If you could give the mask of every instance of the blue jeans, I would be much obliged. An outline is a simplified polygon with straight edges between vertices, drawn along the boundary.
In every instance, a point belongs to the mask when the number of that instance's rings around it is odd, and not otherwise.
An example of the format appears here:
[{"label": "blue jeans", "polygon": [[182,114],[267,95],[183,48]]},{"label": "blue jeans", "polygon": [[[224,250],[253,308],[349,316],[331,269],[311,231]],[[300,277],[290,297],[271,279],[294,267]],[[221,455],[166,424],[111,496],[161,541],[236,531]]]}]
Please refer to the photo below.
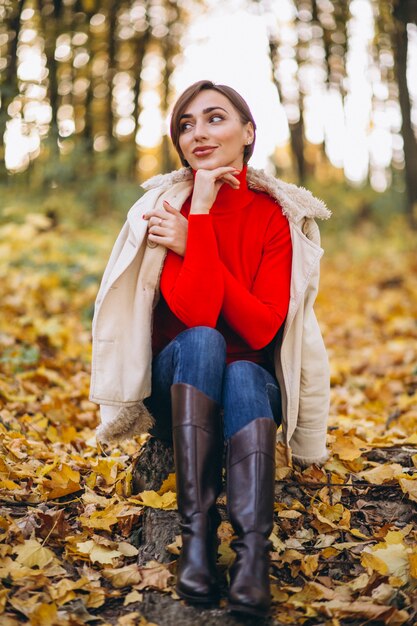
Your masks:
[{"label": "blue jeans", "polygon": [[257,417],[270,417],[279,425],[281,418],[281,396],[277,381],[266,369],[255,363],[248,361],[236,361],[226,366],[226,345],[223,337],[216,329],[201,326],[187,329],[179,334],[152,360],[152,395],[144,401],[155,418],[156,424],[152,432],[157,437],[170,440],[172,435],[171,422],[171,400],[170,389],[172,384],[185,383],[195,387],[223,407],[223,416],[224,435],[226,440]]}]

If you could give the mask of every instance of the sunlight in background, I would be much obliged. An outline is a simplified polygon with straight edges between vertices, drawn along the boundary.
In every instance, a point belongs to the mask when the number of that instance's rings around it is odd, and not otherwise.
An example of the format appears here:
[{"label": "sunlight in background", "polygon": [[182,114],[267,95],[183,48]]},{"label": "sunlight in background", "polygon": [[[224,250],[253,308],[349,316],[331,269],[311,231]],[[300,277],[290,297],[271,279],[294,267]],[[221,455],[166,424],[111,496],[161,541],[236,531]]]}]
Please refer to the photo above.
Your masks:
[{"label": "sunlight in background", "polygon": [[278,143],[284,144],[288,139],[288,127],[284,112],[280,104],[277,92],[271,81],[271,68],[268,56],[268,42],[265,24],[262,18],[241,11],[227,17],[220,7],[213,11],[212,17],[204,16],[193,24],[186,39],[184,57],[174,74],[174,85],[178,94],[195,81],[205,79],[229,85],[237,90],[247,101],[251,109],[258,127],[255,151],[250,164],[255,167],[265,167],[268,163],[268,156],[272,154]]},{"label": "sunlight in background", "polygon": [[[351,0],[351,18],[347,24],[349,43],[344,87],[346,92],[344,103],[338,90],[325,82],[324,51],[307,17],[295,30],[294,24],[295,9],[292,0],[271,2],[267,11],[258,15],[241,10],[239,0],[230,0],[226,7],[217,0],[211,0],[206,14],[192,22],[183,42],[184,49],[173,75],[173,83],[177,96],[190,84],[203,78],[233,86],[247,100],[258,126],[256,148],[250,164],[256,167],[272,169],[270,158],[278,147],[285,148],[289,140],[288,121],[296,122],[299,116],[299,83],[304,93],[304,130],[307,140],[313,144],[325,143],[326,154],[335,167],[343,168],[346,178],[359,185],[369,176],[373,187],[382,193],[390,183],[390,163],[403,168],[400,108],[397,101],[390,97],[388,86],[371,54],[371,46],[374,35],[374,19],[370,0]],[[47,68],[45,55],[37,33],[32,24],[33,8],[23,10],[18,52],[18,78],[25,86],[25,105],[18,97],[9,107],[10,120],[5,131],[6,167],[13,172],[23,171],[40,152],[41,141],[48,133],[53,111],[46,99]],[[142,72],[141,111],[135,140],[139,147],[149,149],[159,145],[163,134],[168,132],[169,120],[161,110],[162,58],[156,53],[151,52],[146,55]],[[129,137],[135,129],[133,79],[129,71],[120,71],[113,77],[112,92],[116,124],[113,132],[120,139]],[[84,32],[58,36],[55,56],[58,61],[72,60],[73,67],[80,68],[89,62]],[[417,27],[410,24],[408,75],[413,123],[417,126],[417,82],[411,78],[417,75]],[[62,103],[57,112],[60,138],[69,138],[82,130],[72,105]],[[279,76],[284,100],[282,105],[271,75],[272,70],[268,53],[268,34],[272,28],[278,33],[280,48]],[[103,77],[107,68],[106,58],[95,55],[92,70],[95,81],[94,97],[103,98],[110,90]],[[87,78],[78,77],[73,83],[71,76],[61,76],[59,94],[85,94]],[[294,53],[297,37],[304,37],[308,47],[309,57],[299,69]],[[102,151],[108,148],[108,136],[98,134],[94,139],[94,150]],[[89,25],[98,32],[105,27],[105,15],[95,14]],[[154,167],[156,157],[145,154],[140,161],[144,170]],[[140,27],[139,5],[132,5],[130,18]],[[388,66],[394,61],[385,52],[384,64]],[[131,36],[122,29],[120,33],[121,39]]]}]

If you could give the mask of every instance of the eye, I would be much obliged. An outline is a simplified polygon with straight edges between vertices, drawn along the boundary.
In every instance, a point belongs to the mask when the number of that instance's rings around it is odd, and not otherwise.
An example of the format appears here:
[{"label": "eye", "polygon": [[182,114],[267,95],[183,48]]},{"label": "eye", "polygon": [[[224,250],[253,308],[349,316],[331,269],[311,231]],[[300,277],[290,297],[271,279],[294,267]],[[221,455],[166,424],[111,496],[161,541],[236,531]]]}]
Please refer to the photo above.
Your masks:
[{"label": "eye", "polygon": [[210,121],[213,122],[211,121],[216,122],[221,121],[225,118],[222,115],[218,114],[214,114],[214,115],[210,117]]},{"label": "eye", "polygon": [[191,127],[191,123],[189,122],[185,122],[180,125],[180,132],[186,132]]}]

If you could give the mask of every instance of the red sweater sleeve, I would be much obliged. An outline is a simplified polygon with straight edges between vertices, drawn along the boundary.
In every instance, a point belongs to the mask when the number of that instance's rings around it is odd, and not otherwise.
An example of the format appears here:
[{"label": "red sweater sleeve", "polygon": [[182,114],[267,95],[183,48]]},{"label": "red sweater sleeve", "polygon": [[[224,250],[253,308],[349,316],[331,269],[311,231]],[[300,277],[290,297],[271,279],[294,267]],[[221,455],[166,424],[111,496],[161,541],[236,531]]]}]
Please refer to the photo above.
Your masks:
[{"label": "red sweater sleeve", "polygon": [[287,220],[280,211],[276,211],[270,221],[267,230],[268,238],[264,245],[262,258],[252,287],[250,291],[240,284],[227,268],[223,264],[224,288],[224,293],[222,313],[229,326],[248,343],[253,350],[259,350],[266,346],[273,338],[284,321],[287,314],[289,305],[292,257],[292,249],[289,225]]},{"label": "red sweater sleeve", "polygon": [[224,285],[223,270],[219,255],[216,237],[213,229],[211,215],[189,215],[188,222],[188,231],[186,252],[184,258],[174,253],[168,253],[161,279],[161,291],[170,309],[186,326],[191,327],[203,325],[215,328],[221,309],[224,292]]}]

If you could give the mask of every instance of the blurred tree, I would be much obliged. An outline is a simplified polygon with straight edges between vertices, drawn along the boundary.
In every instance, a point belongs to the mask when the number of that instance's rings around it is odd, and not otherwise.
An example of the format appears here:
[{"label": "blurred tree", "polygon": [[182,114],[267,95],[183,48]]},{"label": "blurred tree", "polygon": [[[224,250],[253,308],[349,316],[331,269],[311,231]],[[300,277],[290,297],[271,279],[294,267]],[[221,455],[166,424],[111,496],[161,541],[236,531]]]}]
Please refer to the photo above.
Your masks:
[{"label": "blurred tree", "polygon": [[269,43],[270,53],[273,70],[273,81],[277,88],[280,100],[286,112],[289,127],[291,148],[299,182],[303,183],[306,173],[306,166],[304,154],[303,100],[299,77],[299,71],[303,56],[303,42],[300,37],[298,16],[294,16],[292,31],[281,29],[278,24],[269,31]]},{"label": "blurred tree", "polygon": [[48,72],[48,84],[47,93],[52,112],[52,118],[49,133],[49,144],[52,158],[57,158],[59,154],[58,145],[57,141],[59,136],[58,119],[59,98],[58,89],[58,74],[57,62],[55,58],[56,43],[58,36],[64,29],[63,15],[64,13],[64,6],[62,0],[42,0],[40,4],[41,28],[41,33],[44,40],[44,50],[46,57],[46,64]]},{"label": "blurred tree", "polygon": [[417,142],[415,132],[411,120],[411,109],[410,98],[407,80],[407,65],[408,39],[407,24],[412,23],[417,24],[417,0],[395,0],[391,32],[395,63],[395,69],[398,85],[399,100],[402,117],[402,135],[404,143],[405,171],[407,190],[407,213],[412,227],[417,228],[417,178],[416,174],[417,160]]},{"label": "blurred tree", "polygon": [[1,53],[0,56],[4,63],[0,66],[0,94],[1,98],[0,117],[0,178],[8,177],[5,165],[4,131],[9,115],[9,106],[19,93],[17,77],[17,48],[21,23],[21,15],[23,8],[23,1],[17,2],[13,0],[0,0],[0,37],[1,41],[0,48]]},{"label": "blurred tree", "polygon": [[[182,4],[175,0],[166,0],[166,36],[161,39],[161,52],[165,61],[161,89],[161,108],[162,118],[166,119],[168,115],[171,95],[171,77],[175,68],[175,61],[181,49],[180,42],[188,22],[187,15]],[[172,157],[171,142],[167,133],[163,133],[161,151],[162,171],[167,172],[173,169],[176,164]]]}]

